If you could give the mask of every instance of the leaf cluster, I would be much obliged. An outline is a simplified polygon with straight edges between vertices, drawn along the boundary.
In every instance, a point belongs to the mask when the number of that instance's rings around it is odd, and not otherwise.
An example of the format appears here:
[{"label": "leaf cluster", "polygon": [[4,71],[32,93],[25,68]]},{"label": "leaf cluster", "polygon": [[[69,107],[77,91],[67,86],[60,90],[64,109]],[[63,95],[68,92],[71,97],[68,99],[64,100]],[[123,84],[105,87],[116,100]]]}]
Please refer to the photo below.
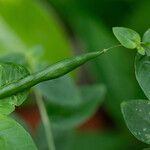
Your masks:
[{"label": "leaf cluster", "polygon": [[[138,33],[130,29],[117,27],[112,29],[115,35],[123,46],[124,46],[131,49],[137,48],[138,52],[135,58],[135,72],[136,78],[139,84],[146,96],[147,96],[148,100],[140,100],[142,99],[131,101],[127,101],[122,103],[121,106],[122,112],[127,125],[129,129],[134,136],[141,141],[145,143],[150,144],[150,126],[149,128],[150,122],[150,101],[149,103],[150,97],[150,88],[149,84],[150,80],[150,58],[149,54],[150,50],[150,30],[148,29],[145,33],[143,37],[142,42]],[[141,47],[140,49],[138,48]]]}]

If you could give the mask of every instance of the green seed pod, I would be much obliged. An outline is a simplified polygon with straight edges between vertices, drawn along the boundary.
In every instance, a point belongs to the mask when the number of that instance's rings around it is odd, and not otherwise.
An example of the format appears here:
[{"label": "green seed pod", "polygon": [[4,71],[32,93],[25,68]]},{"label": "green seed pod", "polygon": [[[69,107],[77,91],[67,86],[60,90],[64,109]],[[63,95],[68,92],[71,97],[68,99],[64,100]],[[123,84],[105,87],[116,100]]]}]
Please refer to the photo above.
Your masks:
[{"label": "green seed pod", "polygon": [[43,81],[54,79],[64,75],[68,73],[78,67],[90,60],[93,59],[106,52],[109,49],[105,49],[102,51],[93,52],[85,54],[68,59],[63,60],[54,64],[50,66],[45,69],[33,74],[29,75],[26,77],[17,81],[4,86],[0,88],[0,97],[1,99],[13,95],[17,94],[19,92],[25,91],[25,90],[30,88],[35,85]]}]

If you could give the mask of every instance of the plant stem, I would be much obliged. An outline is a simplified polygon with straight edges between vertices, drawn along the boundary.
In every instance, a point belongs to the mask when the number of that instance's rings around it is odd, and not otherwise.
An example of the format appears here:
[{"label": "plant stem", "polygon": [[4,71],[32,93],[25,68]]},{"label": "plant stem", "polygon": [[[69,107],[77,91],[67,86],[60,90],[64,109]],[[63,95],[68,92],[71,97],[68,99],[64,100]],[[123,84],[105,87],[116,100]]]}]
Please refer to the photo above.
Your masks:
[{"label": "plant stem", "polygon": [[52,133],[51,129],[51,125],[46,109],[45,105],[43,101],[42,95],[40,94],[40,90],[39,92],[36,88],[36,90],[34,90],[35,95],[37,104],[40,112],[41,118],[44,128],[47,141],[48,147],[49,150],[55,150],[55,146]]}]

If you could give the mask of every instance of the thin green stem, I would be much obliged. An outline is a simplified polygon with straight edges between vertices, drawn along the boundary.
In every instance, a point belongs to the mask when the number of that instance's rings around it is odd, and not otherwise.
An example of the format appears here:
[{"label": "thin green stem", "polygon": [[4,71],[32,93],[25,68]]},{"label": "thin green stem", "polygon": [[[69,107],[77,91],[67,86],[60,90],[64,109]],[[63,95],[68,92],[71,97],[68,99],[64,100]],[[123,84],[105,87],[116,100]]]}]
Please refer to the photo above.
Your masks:
[{"label": "thin green stem", "polygon": [[36,88],[34,91],[36,99],[37,104],[40,112],[41,118],[44,128],[47,141],[48,147],[49,150],[55,150],[55,146],[53,137],[51,128],[51,124],[48,116],[44,102],[41,93],[40,95],[40,90],[39,92]]}]

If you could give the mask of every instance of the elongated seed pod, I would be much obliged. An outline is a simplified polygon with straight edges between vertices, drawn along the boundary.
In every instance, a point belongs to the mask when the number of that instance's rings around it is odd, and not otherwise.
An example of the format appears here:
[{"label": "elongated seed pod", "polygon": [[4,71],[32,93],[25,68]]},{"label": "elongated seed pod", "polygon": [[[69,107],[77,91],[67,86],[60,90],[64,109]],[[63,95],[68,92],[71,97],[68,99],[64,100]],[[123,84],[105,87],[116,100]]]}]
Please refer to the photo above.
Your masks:
[{"label": "elongated seed pod", "polygon": [[19,92],[21,92],[32,87],[33,86],[43,81],[54,79],[64,75],[78,67],[90,60],[97,57],[102,54],[106,52],[106,50],[102,50],[104,51],[90,52],[92,53],[82,54],[82,55],[67,59],[63,60],[52,65],[43,70],[36,73],[30,75],[22,79],[17,81],[17,82],[10,83],[9,85],[4,86],[0,88],[0,99],[7,97],[8,97],[15,94]]}]

